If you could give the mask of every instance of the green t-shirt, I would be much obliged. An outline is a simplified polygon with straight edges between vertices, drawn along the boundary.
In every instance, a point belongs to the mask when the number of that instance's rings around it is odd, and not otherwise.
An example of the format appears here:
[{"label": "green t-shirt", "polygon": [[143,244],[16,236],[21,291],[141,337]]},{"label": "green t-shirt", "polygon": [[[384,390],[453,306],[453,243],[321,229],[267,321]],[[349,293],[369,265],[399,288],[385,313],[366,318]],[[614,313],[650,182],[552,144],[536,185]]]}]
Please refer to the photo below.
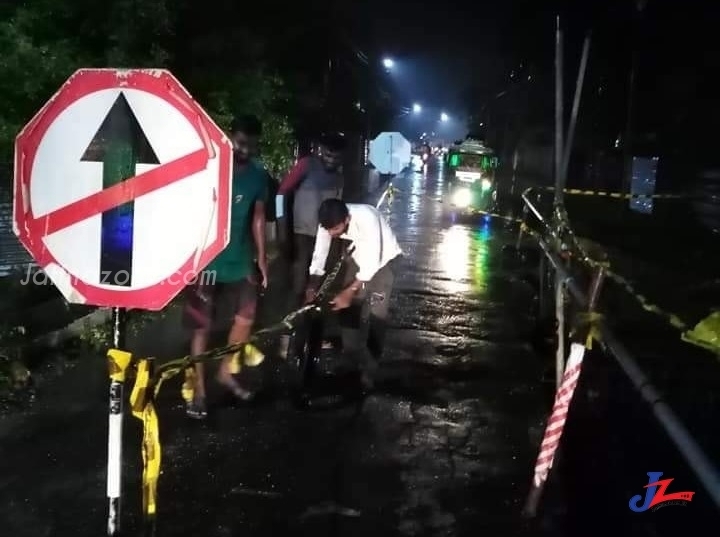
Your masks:
[{"label": "green t-shirt", "polygon": [[266,172],[251,161],[243,170],[233,172],[231,215],[230,220],[230,241],[226,247],[208,266],[205,270],[216,272],[215,281],[225,283],[238,282],[254,272],[255,246],[251,228],[255,202],[267,202],[268,180]]}]

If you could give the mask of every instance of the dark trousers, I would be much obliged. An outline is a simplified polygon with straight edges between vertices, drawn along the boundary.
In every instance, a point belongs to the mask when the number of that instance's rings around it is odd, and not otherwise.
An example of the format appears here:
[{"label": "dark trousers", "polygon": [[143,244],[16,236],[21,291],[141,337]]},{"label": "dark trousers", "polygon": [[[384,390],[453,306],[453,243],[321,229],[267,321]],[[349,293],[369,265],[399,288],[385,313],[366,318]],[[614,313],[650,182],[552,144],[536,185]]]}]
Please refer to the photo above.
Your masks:
[{"label": "dark trousers", "polygon": [[304,298],[304,294],[308,281],[308,273],[313,253],[315,242],[315,236],[295,233],[293,237],[293,251],[292,282],[293,304],[292,309],[299,306]]},{"label": "dark trousers", "polygon": [[343,351],[367,374],[374,374],[383,351],[388,322],[390,296],[394,283],[394,271],[395,260],[380,269],[365,287],[351,307],[339,313],[343,347]]}]

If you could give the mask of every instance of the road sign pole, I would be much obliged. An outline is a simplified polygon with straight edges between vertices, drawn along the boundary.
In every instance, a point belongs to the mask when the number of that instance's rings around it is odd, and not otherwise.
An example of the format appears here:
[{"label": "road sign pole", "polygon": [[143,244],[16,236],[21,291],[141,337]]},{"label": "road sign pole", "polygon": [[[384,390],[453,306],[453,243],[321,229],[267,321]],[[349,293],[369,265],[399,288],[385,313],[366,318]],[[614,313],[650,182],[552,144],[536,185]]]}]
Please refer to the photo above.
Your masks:
[{"label": "road sign pole", "polygon": [[[118,373],[116,363],[111,361],[110,366],[109,410],[107,487],[107,494],[109,503],[108,520],[108,536],[113,537],[119,534],[120,527],[120,507],[122,487],[122,441],[123,419],[124,368]],[[122,308],[113,308],[113,348],[119,350],[125,348],[126,324],[126,310]]]},{"label": "road sign pole", "polygon": [[393,137],[391,134],[389,144],[390,142],[390,174],[394,176],[394,168],[393,166],[394,162],[394,158]]}]

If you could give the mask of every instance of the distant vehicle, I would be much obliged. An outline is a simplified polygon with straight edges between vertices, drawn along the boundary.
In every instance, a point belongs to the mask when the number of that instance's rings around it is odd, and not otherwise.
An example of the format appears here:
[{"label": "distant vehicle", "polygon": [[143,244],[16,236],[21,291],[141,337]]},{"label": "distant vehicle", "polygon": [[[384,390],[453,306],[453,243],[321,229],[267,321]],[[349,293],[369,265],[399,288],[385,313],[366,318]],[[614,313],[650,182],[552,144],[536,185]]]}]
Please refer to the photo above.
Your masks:
[{"label": "distant vehicle", "polygon": [[454,143],[445,156],[445,177],[447,185],[444,203],[447,211],[457,214],[481,214],[494,212],[497,199],[497,192],[495,180],[495,171],[498,165],[498,159],[493,150],[489,148],[479,141],[474,139],[468,139]]}]

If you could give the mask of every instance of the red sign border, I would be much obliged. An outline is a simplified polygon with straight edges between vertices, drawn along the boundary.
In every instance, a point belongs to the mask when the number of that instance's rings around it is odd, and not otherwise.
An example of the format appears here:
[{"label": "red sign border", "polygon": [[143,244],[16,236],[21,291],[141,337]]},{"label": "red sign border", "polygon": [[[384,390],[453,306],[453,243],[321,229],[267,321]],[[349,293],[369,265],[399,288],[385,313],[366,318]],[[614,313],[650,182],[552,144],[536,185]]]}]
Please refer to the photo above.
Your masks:
[{"label": "red sign border", "polygon": [[[80,99],[95,92],[110,89],[136,89],[157,96],[178,110],[195,129],[208,150],[208,159],[218,156],[220,173],[216,195],[218,214],[216,239],[201,253],[197,267],[194,262],[195,254],[191,255],[176,272],[150,287],[135,290],[107,289],[87,283],[71,275],[71,287],[85,299],[82,304],[90,306],[135,308],[155,311],[163,309],[186,285],[186,277],[204,268],[225,248],[229,222],[230,188],[232,169],[232,145],[225,135],[172,74],[165,70],[80,69],[73,74],[15,138],[15,163],[13,220],[18,238],[43,269],[52,263],[61,266],[43,243],[45,235],[37,234],[28,197],[33,165],[38,147],[50,126],[63,111]],[[216,156],[211,141],[218,146],[219,152]],[[168,183],[185,179],[186,174]]]}]

